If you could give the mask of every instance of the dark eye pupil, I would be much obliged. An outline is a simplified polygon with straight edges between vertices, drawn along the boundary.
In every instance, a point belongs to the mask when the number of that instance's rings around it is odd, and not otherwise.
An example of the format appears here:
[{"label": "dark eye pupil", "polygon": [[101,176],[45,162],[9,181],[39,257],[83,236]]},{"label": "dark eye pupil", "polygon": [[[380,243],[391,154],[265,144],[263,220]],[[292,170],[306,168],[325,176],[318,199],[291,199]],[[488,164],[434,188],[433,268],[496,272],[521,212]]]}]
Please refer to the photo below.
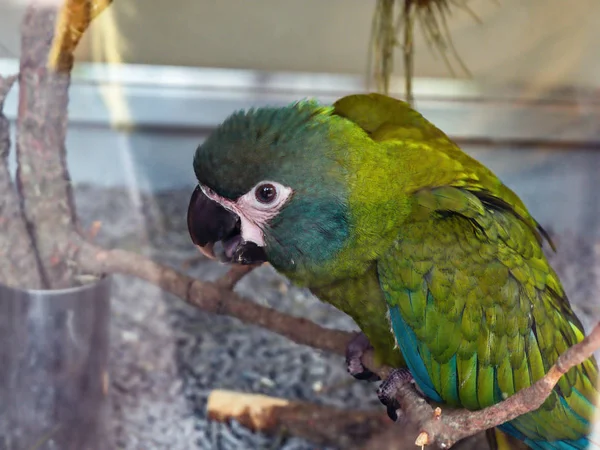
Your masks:
[{"label": "dark eye pupil", "polygon": [[276,195],[276,187],[271,184],[263,184],[257,188],[256,193],[256,197],[259,202],[264,203],[270,203],[275,199]]}]

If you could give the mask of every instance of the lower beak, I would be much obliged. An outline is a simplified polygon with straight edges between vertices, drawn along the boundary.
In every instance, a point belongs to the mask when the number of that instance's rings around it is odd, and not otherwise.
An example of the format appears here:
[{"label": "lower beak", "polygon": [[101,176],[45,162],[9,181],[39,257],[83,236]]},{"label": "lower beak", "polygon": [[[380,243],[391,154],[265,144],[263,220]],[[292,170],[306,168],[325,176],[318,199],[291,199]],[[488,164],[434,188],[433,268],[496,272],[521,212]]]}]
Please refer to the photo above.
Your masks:
[{"label": "lower beak", "polygon": [[[237,215],[206,196],[198,185],[192,194],[188,208],[187,221],[189,233],[193,242],[205,256],[211,259],[219,259],[223,262],[242,264],[258,264],[267,260],[263,247],[259,247],[253,242],[245,242],[241,236],[240,220]],[[217,257],[215,249],[217,243],[221,244],[223,250],[221,255]]]}]

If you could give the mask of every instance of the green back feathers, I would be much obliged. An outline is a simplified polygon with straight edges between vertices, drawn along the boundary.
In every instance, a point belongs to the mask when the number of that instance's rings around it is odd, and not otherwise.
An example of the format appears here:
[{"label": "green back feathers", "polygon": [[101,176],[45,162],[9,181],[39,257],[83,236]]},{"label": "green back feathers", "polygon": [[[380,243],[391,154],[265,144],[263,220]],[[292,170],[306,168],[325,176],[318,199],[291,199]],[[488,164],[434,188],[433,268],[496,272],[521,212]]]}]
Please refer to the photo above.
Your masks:
[{"label": "green back feathers", "polygon": [[433,139],[446,138],[444,133],[425,119],[407,103],[379,94],[360,94],[347,96],[340,99],[334,104],[335,114],[344,117],[358,125],[376,141],[393,139],[400,140],[406,139],[422,141],[428,141]]},{"label": "green back feathers", "polygon": [[335,103],[335,113],[354,122],[367,132],[373,140],[397,148],[398,153],[397,158],[405,159],[405,164],[408,168],[403,175],[413,178],[407,181],[407,190],[415,192],[422,188],[431,188],[441,186],[450,186],[467,189],[472,192],[476,192],[479,199],[487,204],[506,209],[510,209],[531,228],[540,244],[543,236],[550,241],[546,233],[530,214],[518,196],[501,182],[490,170],[464,152],[441,131],[406,103],[380,94],[346,96]]}]

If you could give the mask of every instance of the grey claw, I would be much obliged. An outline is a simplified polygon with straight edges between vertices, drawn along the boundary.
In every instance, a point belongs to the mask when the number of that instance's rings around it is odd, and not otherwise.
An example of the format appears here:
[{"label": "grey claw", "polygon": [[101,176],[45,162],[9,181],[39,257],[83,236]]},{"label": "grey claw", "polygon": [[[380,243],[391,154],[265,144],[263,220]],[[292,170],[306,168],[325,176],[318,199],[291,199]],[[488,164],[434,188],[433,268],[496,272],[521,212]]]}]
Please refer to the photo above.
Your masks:
[{"label": "grey claw", "polygon": [[359,380],[365,380],[373,382],[381,380],[379,376],[364,366],[361,359],[366,352],[373,349],[367,337],[363,333],[359,333],[356,337],[351,340],[348,345],[346,351],[346,359],[347,371],[355,378]]},{"label": "grey claw", "polygon": [[395,397],[399,387],[400,386],[405,384],[414,382],[412,375],[408,369],[394,369],[390,374],[387,379],[382,382],[377,391],[377,394],[380,401],[386,407],[388,415],[392,421],[397,421],[398,417],[397,411],[401,408]]}]

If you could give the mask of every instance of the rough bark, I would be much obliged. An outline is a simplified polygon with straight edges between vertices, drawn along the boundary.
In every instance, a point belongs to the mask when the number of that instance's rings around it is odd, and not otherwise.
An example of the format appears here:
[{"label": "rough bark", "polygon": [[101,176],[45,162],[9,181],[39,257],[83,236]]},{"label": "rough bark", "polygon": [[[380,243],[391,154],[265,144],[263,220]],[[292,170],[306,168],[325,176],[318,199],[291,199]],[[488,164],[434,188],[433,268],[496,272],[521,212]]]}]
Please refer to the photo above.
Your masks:
[{"label": "rough bark", "polygon": [[348,341],[355,334],[338,330],[326,329],[306,319],[293,317],[247,300],[232,291],[230,286],[232,280],[239,279],[239,275],[247,271],[234,268],[220,280],[215,283],[201,281],[180,273],[171,268],[163,266],[135,253],[117,249],[113,250],[104,250],[76,237],[72,247],[78,247],[77,253],[72,256],[74,265],[83,273],[93,274],[114,273],[128,274],[146,280],[170,293],[207,312],[235,317],[245,322],[263,327],[280,334],[297,343],[343,355]]},{"label": "rough bark", "polygon": [[[66,158],[65,139],[67,127],[68,90],[70,82],[70,73],[51,70],[46,66],[53,39],[58,8],[34,3],[27,8],[22,26],[22,53],[20,67],[19,114],[17,122],[17,159],[18,163],[17,182],[22,199],[25,216],[32,233],[41,268],[43,284],[45,288],[61,288],[75,285],[72,271],[65,259],[69,241],[68,237],[76,228],[69,174],[66,168]],[[63,55],[63,60],[72,61],[72,54]]]},{"label": "rough bark", "polygon": [[33,243],[26,224],[21,208],[20,201],[12,181],[8,166],[8,159],[10,148],[10,123],[3,113],[4,100],[16,80],[16,76],[5,77],[0,76],[0,282],[9,286],[34,289],[41,288],[41,279],[37,260],[35,256]]}]

